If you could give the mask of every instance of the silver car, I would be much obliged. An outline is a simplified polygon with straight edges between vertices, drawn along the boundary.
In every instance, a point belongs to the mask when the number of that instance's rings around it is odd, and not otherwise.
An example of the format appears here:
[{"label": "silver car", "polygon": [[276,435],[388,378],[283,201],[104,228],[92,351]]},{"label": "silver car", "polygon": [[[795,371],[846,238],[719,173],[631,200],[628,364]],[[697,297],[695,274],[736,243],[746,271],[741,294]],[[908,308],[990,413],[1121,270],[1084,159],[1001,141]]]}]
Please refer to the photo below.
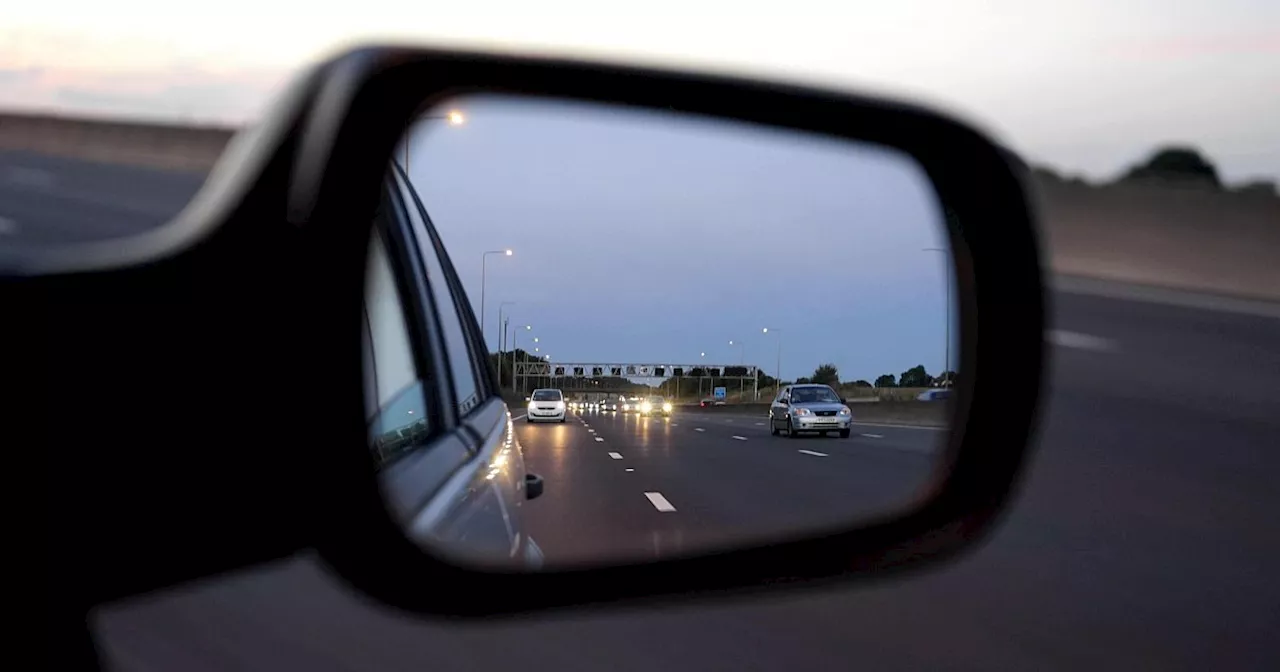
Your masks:
[{"label": "silver car", "polygon": [[799,384],[784,386],[771,405],[769,414],[771,433],[776,436],[785,429],[790,437],[797,437],[799,432],[817,432],[824,435],[837,430],[841,438],[848,438],[851,432],[852,416],[851,409],[832,387],[821,384]]}]

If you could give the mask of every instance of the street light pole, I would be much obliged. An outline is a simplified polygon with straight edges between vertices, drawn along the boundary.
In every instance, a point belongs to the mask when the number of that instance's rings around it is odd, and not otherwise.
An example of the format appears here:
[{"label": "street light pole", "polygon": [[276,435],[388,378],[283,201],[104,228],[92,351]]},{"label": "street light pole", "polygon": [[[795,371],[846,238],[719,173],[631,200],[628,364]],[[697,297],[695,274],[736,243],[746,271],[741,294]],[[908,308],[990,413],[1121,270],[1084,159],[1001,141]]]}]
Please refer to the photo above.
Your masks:
[{"label": "street light pole", "polygon": [[[781,341],[780,330],[775,328],[774,332],[777,339],[777,358],[776,367],[775,390],[775,395],[776,395],[781,386],[781,374],[780,370],[781,354]],[[762,333],[767,334],[769,333],[769,328],[762,328]]]},{"label": "street light pole", "polygon": [[[512,344],[511,355],[512,353],[513,387],[512,389],[513,395],[517,393],[518,375],[518,369],[516,360],[517,346],[517,338],[520,327],[518,326],[513,329],[511,342]],[[532,329],[531,325],[524,325],[524,329],[528,331]]]},{"label": "street light pole", "polygon": [[[740,351],[740,366],[745,363],[745,341],[738,341],[736,344]],[[741,402],[745,392],[745,379],[740,378],[740,385],[739,402]],[[736,341],[730,340],[728,345],[734,346]]]},{"label": "street light pole", "polygon": [[487,256],[495,254],[509,256],[513,255],[513,250],[507,248],[506,250],[488,251],[482,253],[482,281],[481,304],[481,327],[482,335],[484,334],[485,314],[485,297],[487,269]]},{"label": "street light pole", "polygon": [[[950,375],[951,370],[950,363],[951,346],[950,339],[952,302],[951,289],[951,274],[949,269],[944,270],[946,317],[944,336],[944,366],[943,375],[948,385],[950,384]],[[948,253],[949,251],[943,248],[923,248],[922,251],[933,252],[941,252]]]}]

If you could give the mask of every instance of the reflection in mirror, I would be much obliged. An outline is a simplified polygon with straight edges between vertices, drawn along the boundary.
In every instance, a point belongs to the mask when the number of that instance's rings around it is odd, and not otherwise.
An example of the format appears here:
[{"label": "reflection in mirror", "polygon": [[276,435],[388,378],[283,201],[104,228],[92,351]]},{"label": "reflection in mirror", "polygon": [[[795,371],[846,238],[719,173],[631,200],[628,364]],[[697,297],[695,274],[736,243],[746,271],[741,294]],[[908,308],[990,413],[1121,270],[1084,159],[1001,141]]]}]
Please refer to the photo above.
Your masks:
[{"label": "reflection in mirror", "polygon": [[[411,538],[431,551],[466,560],[529,569],[640,561],[724,550],[842,529],[901,512],[918,498],[934,476],[947,440],[957,364],[951,259],[938,200],[924,172],[910,157],[878,146],[672,113],[531,98],[475,96],[456,99],[418,120],[396,153],[375,235],[366,302],[366,397],[384,494]],[[436,421],[434,409],[463,418],[474,432]],[[412,324],[433,314],[439,326]],[[419,334],[436,334],[440,343],[420,341]],[[447,375],[422,376],[422,365]]]}]

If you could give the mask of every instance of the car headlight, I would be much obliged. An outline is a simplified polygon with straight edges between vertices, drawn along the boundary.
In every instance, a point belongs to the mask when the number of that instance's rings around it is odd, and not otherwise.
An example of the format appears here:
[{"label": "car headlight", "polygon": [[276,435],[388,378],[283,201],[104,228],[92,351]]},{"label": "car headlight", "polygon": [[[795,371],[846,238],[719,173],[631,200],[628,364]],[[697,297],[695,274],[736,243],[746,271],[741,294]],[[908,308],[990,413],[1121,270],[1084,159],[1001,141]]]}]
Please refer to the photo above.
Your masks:
[{"label": "car headlight", "polygon": [[844,416],[846,416],[851,415],[851,411],[848,407],[844,407],[839,410],[839,415]]},{"label": "car headlight", "polygon": [[810,409],[804,408],[795,408],[791,410],[794,415],[803,416],[811,415],[812,413]]},{"label": "car headlight", "polygon": [[666,412],[671,412],[673,408],[672,404],[668,403],[664,403],[663,406],[663,410]]},{"label": "car headlight", "polygon": [[641,411],[648,412],[652,410],[652,405],[648,402],[644,402],[641,407]]}]

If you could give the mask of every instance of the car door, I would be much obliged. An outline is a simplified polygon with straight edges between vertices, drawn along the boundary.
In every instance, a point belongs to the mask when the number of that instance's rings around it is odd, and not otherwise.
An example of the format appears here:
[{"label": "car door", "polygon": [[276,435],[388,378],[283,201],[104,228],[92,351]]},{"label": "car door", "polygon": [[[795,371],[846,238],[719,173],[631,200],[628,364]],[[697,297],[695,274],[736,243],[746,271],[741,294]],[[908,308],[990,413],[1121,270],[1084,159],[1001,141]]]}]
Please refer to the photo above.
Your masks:
[{"label": "car door", "polygon": [[788,406],[783,402],[789,398],[790,386],[786,386],[781,389],[775,397],[770,408],[770,419],[771,427],[781,428],[785,426]]},{"label": "car door", "polygon": [[474,456],[434,505],[414,525],[436,533],[443,545],[477,551],[487,560],[499,554],[517,563],[540,564],[541,552],[529,537],[523,519],[524,506],[529,497],[523,455],[506,405],[501,396],[475,316],[449,257],[422,204],[405,176],[397,166],[392,175],[393,197],[407,257],[416,259],[422,280],[420,286],[421,302],[433,309],[446,365],[439,368],[452,404],[450,412]]}]

